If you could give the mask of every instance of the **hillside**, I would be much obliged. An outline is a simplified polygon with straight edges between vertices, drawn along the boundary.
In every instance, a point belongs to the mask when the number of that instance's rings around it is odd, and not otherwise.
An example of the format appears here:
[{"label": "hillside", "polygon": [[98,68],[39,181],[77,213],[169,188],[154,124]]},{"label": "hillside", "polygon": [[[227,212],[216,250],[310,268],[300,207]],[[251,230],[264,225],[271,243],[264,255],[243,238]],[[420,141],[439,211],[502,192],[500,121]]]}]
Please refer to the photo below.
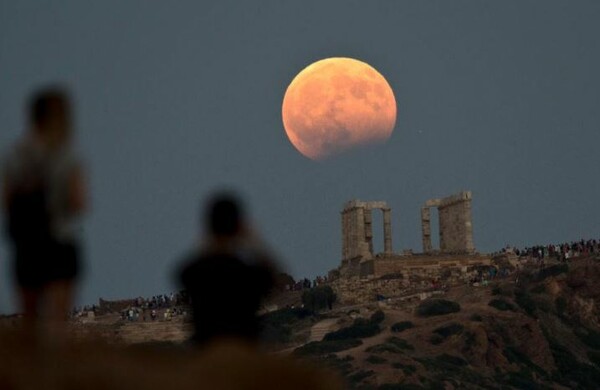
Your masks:
[{"label": "hillside", "polygon": [[[443,388],[596,388],[600,380],[600,337],[598,300],[600,296],[600,265],[596,259],[584,258],[568,264],[556,264],[540,269],[526,269],[510,278],[495,281],[486,286],[454,286],[442,296],[422,301],[390,301],[350,308],[339,308],[327,314],[330,328],[339,331],[326,334],[324,340],[311,342],[294,349],[294,355],[325,364],[339,371],[347,378],[350,387],[365,389]],[[449,309],[447,314],[436,314],[436,310]]]},{"label": "hillside", "polygon": [[[14,384],[10,389],[34,388],[41,380],[39,376],[28,377],[28,370],[44,367],[78,367],[64,371],[60,369],[45,374],[54,382],[80,384],[98,376],[112,388],[129,388],[131,383],[145,383],[146,388],[161,388],[168,383],[170,388],[187,388],[199,383],[214,383],[217,388],[238,388],[248,377],[243,373],[235,377],[237,385],[227,384],[228,376],[215,378],[211,370],[195,370],[195,362],[232,369],[247,366],[249,361],[258,361],[253,367],[261,373],[255,381],[268,381],[271,366],[279,364],[289,370],[288,379],[310,369],[294,366],[289,356],[338,372],[344,378],[348,389],[462,389],[495,388],[499,389],[596,388],[600,380],[600,288],[600,260],[588,257],[565,263],[548,264],[545,268],[528,267],[485,285],[462,284],[439,290],[360,305],[335,307],[330,311],[315,313],[298,306],[299,292],[287,293],[273,299],[270,307],[289,307],[263,314],[264,338],[269,354],[251,352],[239,346],[228,347],[226,355],[238,356],[238,361],[228,361],[219,349],[204,350],[199,355],[182,345],[191,332],[184,315],[163,320],[164,309],[158,310],[158,320],[125,321],[119,313],[110,313],[91,318],[84,317],[72,322],[71,331],[82,342],[68,350],[45,350],[45,357],[9,334],[20,319],[13,316],[3,320],[5,331],[0,332],[3,352],[0,356],[0,385]],[[331,378],[330,388],[337,387],[335,377],[315,370],[314,377],[324,385]],[[310,377],[304,379],[305,388],[318,388]],[[183,377],[174,382],[163,378],[182,372]],[[110,343],[91,342],[98,337]]]}]

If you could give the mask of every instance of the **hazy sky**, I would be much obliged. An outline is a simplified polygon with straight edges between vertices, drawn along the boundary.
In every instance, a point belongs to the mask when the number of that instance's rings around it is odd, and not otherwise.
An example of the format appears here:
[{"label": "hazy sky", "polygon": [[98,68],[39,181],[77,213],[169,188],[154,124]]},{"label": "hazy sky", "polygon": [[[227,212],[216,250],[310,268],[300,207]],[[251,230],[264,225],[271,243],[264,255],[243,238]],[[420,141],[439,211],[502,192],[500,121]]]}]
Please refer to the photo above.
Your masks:
[{"label": "hazy sky", "polygon": [[[493,251],[507,244],[524,245],[600,236],[600,150],[600,1],[365,1],[216,1],[211,3],[150,1],[61,1],[59,6],[44,2],[0,0],[0,147],[5,151],[24,129],[23,101],[37,85],[66,82],[77,99],[78,140],[90,171],[92,212],[86,223],[86,272],[79,301],[90,304],[100,296],[111,298],[150,295],[173,290],[173,268],[195,239],[200,201],[213,190],[225,186],[238,189],[246,196],[257,226],[281,256],[284,267],[296,277],[320,275],[340,263],[340,209],[348,199],[385,200],[392,206],[394,250],[420,249],[420,205],[427,199],[472,189],[475,245],[481,251]],[[332,56],[355,57],[380,70],[395,91],[398,107],[397,125],[389,143],[318,163],[304,158],[288,141],[281,122],[281,105],[285,89],[295,75],[312,61]],[[1,242],[0,312],[11,310],[6,242]],[[377,225],[378,247],[382,247],[381,227]]]}]

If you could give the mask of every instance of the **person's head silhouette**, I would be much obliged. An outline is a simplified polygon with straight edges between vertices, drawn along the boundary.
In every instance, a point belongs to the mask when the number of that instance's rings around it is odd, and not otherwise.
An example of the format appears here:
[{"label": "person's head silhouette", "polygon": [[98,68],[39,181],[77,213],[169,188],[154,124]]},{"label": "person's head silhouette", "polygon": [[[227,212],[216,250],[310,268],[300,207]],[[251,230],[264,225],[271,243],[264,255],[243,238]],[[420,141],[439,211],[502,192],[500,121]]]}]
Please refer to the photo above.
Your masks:
[{"label": "person's head silhouette", "polygon": [[72,124],[70,99],[67,92],[63,89],[59,88],[46,88],[36,93],[31,100],[29,104],[29,116],[33,132],[43,140],[49,147],[58,147],[68,141],[71,135]]},{"label": "person's head silhouette", "polygon": [[206,226],[211,235],[217,238],[230,238],[238,235],[242,232],[245,218],[241,202],[232,194],[219,194],[213,197],[212,201],[209,202],[206,214]]}]

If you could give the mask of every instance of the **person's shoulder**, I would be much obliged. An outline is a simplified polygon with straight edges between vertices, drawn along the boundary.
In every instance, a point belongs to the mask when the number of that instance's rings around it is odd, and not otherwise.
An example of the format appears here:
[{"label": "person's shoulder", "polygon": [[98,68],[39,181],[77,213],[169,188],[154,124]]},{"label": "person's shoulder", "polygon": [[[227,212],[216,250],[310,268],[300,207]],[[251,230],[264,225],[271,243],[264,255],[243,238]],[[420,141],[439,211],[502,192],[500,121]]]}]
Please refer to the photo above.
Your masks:
[{"label": "person's shoulder", "polygon": [[196,261],[198,257],[198,253],[195,251],[189,251],[180,255],[181,263],[182,264],[186,266],[187,266]]},{"label": "person's shoulder", "polygon": [[183,260],[181,264],[179,275],[181,280],[185,282],[185,280],[190,278],[195,278],[199,275],[202,274],[204,269],[210,266],[211,261],[212,257],[204,253],[197,251],[193,251],[183,256]]}]

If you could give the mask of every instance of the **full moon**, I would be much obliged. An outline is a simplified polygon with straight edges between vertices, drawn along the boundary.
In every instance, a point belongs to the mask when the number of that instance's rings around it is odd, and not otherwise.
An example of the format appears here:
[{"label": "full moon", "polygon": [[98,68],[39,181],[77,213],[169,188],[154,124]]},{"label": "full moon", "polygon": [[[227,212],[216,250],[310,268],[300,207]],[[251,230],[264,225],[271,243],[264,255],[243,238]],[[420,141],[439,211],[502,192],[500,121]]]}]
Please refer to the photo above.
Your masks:
[{"label": "full moon", "polygon": [[393,91],[388,83],[380,73],[368,64],[355,59],[338,57],[320,60],[303,69],[293,80],[287,88],[282,105],[282,117],[285,130],[290,141],[300,153],[313,160],[320,160],[360,146],[385,142],[391,136],[396,120],[396,103]]}]

